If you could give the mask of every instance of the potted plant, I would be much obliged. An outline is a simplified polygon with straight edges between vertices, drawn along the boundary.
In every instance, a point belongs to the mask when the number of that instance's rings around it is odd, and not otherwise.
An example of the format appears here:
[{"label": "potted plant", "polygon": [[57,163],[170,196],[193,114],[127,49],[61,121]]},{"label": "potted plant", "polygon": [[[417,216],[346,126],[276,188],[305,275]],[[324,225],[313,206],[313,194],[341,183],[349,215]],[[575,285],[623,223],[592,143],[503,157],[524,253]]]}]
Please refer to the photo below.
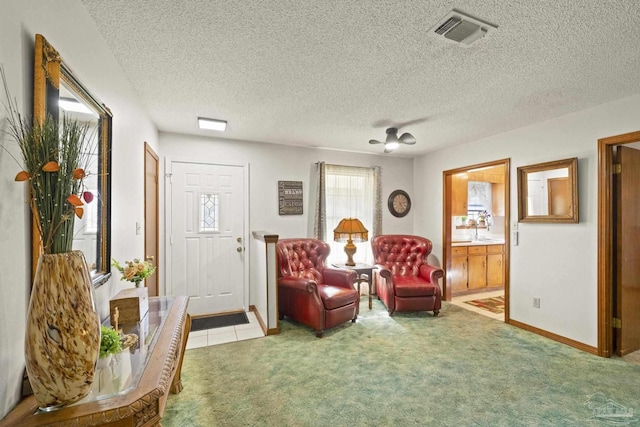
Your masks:
[{"label": "potted plant", "polygon": [[101,328],[101,335],[99,355],[98,368],[105,368],[109,363],[113,354],[119,353],[122,349],[120,334],[113,328],[102,325]]},{"label": "potted plant", "polygon": [[[42,121],[27,119],[20,114],[16,101],[11,101],[4,71],[0,66],[7,101],[4,105],[7,111],[8,134],[18,146],[21,159],[16,159],[21,169],[14,180],[27,184],[27,199],[42,246],[32,248],[41,253],[33,280],[27,318],[25,346],[25,359],[27,372],[36,400],[44,411],[74,403],[90,392],[100,345],[100,324],[93,298],[93,289],[83,252],[72,250],[74,220],[75,216],[82,217],[84,203],[93,200],[93,194],[84,190],[83,182],[89,162],[89,125],[64,116],[60,122],[49,115]],[[52,338],[51,331],[56,331]]]}]

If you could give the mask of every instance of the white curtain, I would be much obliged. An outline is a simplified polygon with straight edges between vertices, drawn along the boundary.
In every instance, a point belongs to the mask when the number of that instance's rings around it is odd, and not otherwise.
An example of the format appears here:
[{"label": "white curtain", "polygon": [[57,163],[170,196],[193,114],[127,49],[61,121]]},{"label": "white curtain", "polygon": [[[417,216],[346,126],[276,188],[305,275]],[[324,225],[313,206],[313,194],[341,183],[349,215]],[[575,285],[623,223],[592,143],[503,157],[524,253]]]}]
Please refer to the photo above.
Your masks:
[{"label": "white curtain", "polygon": [[[370,238],[381,233],[381,167],[368,168],[326,164],[320,161],[317,172],[317,192],[314,231],[315,237],[329,243],[331,247],[331,253],[327,263],[344,263],[346,259],[344,248],[345,242],[333,242],[333,230],[343,218],[358,218],[369,231]],[[356,243],[357,250],[353,261],[371,264],[373,260],[369,241]]]}]

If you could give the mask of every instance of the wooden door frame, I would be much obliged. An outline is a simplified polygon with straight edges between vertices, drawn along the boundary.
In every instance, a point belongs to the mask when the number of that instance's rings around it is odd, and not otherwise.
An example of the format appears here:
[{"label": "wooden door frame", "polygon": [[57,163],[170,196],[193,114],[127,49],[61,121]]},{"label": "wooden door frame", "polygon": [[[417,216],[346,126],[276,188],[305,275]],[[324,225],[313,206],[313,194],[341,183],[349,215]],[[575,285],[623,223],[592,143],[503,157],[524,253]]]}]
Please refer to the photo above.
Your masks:
[{"label": "wooden door frame", "polygon": [[613,190],[613,147],[617,145],[624,145],[640,141],[640,131],[603,138],[598,140],[598,267],[597,285],[598,303],[598,355],[604,357],[611,357],[613,353],[613,330],[612,326],[613,312],[613,287],[616,283],[613,279],[613,227],[614,223],[613,212],[614,195]]},{"label": "wooden door frame", "polygon": [[[510,158],[483,163],[450,170],[443,171],[443,265],[446,272],[451,270],[451,254],[452,234],[451,230],[452,224],[451,220],[452,204],[452,176],[456,174],[468,172],[471,170],[495,166],[505,166],[504,181],[504,202],[505,216],[504,233],[505,237],[504,258],[504,280],[505,302],[505,322],[508,323],[510,318],[509,313],[509,290],[510,276],[509,272],[510,266],[510,177]],[[443,295],[445,300],[451,300],[451,291],[447,283],[447,274],[445,273],[443,279]]]},{"label": "wooden door frame", "polygon": [[[156,177],[155,190],[156,194],[155,215],[156,221],[155,230],[155,236],[156,234],[154,251],[156,270],[156,291],[159,295],[163,295],[160,291],[159,268],[159,224],[160,220],[159,215],[159,190],[160,168],[159,156],[155,152],[149,144],[145,140],[144,147],[144,179],[143,181],[145,197],[146,196],[147,186],[147,152],[155,160],[156,172]],[[148,254],[146,231],[146,226],[148,219],[147,204],[145,200],[144,207],[145,233],[144,243],[145,259]]]}]

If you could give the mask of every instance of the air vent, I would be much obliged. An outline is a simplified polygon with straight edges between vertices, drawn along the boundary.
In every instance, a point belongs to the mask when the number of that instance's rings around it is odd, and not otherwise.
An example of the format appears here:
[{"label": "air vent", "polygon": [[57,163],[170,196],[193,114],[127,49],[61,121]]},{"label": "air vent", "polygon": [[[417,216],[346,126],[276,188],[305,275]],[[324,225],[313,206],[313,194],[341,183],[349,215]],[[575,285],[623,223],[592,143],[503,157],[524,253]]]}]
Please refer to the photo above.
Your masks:
[{"label": "air vent", "polygon": [[469,47],[479,40],[483,38],[498,27],[497,26],[470,16],[455,9],[450,12],[432,28],[429,31],[429,35],[451,43],[455,43],[462,47]]}]

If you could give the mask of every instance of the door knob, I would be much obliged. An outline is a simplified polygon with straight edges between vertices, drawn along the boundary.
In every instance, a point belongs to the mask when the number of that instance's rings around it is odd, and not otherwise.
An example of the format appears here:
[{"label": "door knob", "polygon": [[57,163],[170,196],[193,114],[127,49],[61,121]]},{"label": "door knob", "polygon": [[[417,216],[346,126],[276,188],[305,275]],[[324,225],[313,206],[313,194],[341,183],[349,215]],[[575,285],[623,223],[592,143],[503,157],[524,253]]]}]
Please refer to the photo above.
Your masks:
[{"label": "door knob", "polygon": [[237,247],[237,252],[239,253],[243,251],[243,248],[241,247]]},{"label": "door knob", "polygon": [[238,237],[237,240],[238,243],[242,243],[242,237]]},{"label": "door knob", "polygon": [[147,255],[145,259],[148,261],[154,261],[155,257],[152,255]]}]

